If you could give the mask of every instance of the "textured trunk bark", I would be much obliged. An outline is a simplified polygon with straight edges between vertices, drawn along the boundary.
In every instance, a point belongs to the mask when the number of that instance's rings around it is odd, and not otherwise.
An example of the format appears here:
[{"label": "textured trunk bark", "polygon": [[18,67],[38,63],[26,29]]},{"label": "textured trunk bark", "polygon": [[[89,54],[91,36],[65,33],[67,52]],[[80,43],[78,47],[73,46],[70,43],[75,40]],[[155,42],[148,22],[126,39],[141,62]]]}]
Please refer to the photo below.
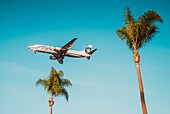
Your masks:
[{"label": "textured trunk bark", "polygon": [[140,56],[138,52],[138,50],[134,50],[134,61],[136,64],[136,70],[138,79],[138,83],[140,92],[141,103],[143,114],[147,114],[147,109],[145,101],[144,92],[142,80],[140,69],[140,63],[139,65],[140,61]]},{"label": "textured trunk bark", "polygon": [[147,114],[147,109],[145,101],[144,92],[142,80],[141,75],[140,68],[140,64],[138,63],[136,63],[136,68],[138,80],[139,87],[140,93],[141,103],[143,114]]},{"label": "textured trunk bark", "polygon": [[52,94],[51,96],[50,94],[50,98],[48,102],[49,102],[50,112],[50,114],[52,114],[52,107],[54,103],[53,98]]}]

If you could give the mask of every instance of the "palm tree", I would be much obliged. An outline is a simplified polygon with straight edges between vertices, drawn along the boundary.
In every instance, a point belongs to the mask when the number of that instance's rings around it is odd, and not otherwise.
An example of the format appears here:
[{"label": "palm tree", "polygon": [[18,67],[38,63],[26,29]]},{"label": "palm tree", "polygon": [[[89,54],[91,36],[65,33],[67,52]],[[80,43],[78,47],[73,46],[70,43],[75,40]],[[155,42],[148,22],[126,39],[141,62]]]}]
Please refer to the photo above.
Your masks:
[{"label": "palm tree", "polygon": [[57,72],[52,66],[51,71],[49,77],[46,79],[41,79],[37,80],[36,85],[36,86],[38,85],[42,85],[47,91],[50,95],[50,98],[48,102],[49,102],[50,112],[50,114],[52,114],[52,107],[54,103],[53,99],[53,95],[55,97],[59,95],[64,96],[65,96],[65,97],[68,102],[68,98],[69,96],[67,90],[66,91],[65,87],[68,87],[72,85],[70,81],[67,79],[65,79],[63,78],[64,74],[62,70],[60,70]]},{"label": "palm tree", "polygon": [[116,32],[119,37],[121,41],[124,40],[126,40],[126,45],[127,45],[129,49],[133,51],[134,59],[135,65],[136,63],[136,68],[138,80],[138,82],[140,93],[141,103],[143,114],[147,114],[147,110],[144,95],[144,91],[143,86],[140,69],[140,56],[138,50],[151,41],[152,39],[158,31],[157,32],[158,28],[156,24],[155,26],[155,22],[163,22],[162,18],[153,10],[148,11],[146,12],[138,18],[137,22],[133,17],[129,8],[127,8],[125,14],[125,25],[119,29],[116,30]]}]

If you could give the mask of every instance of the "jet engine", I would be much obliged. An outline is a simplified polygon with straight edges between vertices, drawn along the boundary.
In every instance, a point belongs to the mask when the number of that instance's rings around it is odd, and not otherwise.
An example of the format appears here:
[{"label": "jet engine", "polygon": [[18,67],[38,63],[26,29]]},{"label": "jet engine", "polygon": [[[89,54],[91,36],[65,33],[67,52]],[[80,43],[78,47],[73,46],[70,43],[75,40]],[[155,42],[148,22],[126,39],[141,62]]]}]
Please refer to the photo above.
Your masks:
[{"label": "jet engine", "polygon": [[58,59],[54,56],[50,56],[49,59],[51,60],[55,60]]}]

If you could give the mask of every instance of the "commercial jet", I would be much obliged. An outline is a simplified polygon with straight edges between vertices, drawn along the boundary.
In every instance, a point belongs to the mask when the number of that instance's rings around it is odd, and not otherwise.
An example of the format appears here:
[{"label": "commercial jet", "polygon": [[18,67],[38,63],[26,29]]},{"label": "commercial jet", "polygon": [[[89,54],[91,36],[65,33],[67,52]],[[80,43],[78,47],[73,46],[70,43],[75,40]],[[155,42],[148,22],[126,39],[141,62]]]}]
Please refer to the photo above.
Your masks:
[{"label": "commercial jet", "polygon": [[35,53],[38,52],[46,53],[51,54],[53,55],[49,57],[49,59],[54,60],[59,60],[57,61],[61,64],[63,64],[63,60],[65,56],[67,57],[80,58],[84,58],[84,57],[88,59],[89,61],[91,56],[97,49],[91,50],[92,49],[92,45],[88,45],[83,51],[70,50],[70,49],[73,45],[73,44],[77,38],[75,38],[73,39],[65,45],[62,47],[61,48],[57,47],[42,45],[32,45],[27,47]]}]

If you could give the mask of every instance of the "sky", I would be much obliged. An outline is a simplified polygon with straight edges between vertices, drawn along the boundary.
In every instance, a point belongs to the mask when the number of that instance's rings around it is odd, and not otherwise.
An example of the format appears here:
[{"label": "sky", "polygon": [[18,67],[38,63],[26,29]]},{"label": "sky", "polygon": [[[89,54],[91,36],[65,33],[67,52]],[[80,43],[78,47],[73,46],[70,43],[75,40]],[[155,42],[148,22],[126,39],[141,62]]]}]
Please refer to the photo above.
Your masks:
[{"label": "sky", "polygon": [[[154,37],[152,41],[143,48],[139,50],[141,57],[141,62],[140,62],[148,114],[169,114],[170,100],[170,82],[169,84],[170,76],[170,48],[169,27],[170,23],[169,14],[169,0],[47,0],[0,0],[0,47],[1,51],[0,58],[0,114],[49,114],[49,108],[48,104],[49,94],[40,86],[36,87],[35,83],[40,78],[46,78],[49,74],[52,66],[57,70],[63,70],[66,78],[72,82],[73,86],[67,89],[69,93],[69,102],[66,101],[64,97],[56,97],[54,106],[53,107],[53,114],[138,114],[142,114],[136,71],[132,51],[128,49],[125,42],[121,42],[115,31],[119,28],[124,25],[124,12],[127,7],[131,8],[132,14],[136,19],[145,12],[154,9],[163,19],[165,23],[156,23],[159,28],[159,33]],[[56,61],[49,60],[50,55],[39,53],[35,54],[28,49],[28,46],[34,44],[41,44],[61,47],[75,37],[78,38],[71,49],[76,50],[83,50],[87,45],[92,44],[94,48],[98,49],[93,55],[89,61],[85,58],[79,59],[65,57],[63,66]]]}]

